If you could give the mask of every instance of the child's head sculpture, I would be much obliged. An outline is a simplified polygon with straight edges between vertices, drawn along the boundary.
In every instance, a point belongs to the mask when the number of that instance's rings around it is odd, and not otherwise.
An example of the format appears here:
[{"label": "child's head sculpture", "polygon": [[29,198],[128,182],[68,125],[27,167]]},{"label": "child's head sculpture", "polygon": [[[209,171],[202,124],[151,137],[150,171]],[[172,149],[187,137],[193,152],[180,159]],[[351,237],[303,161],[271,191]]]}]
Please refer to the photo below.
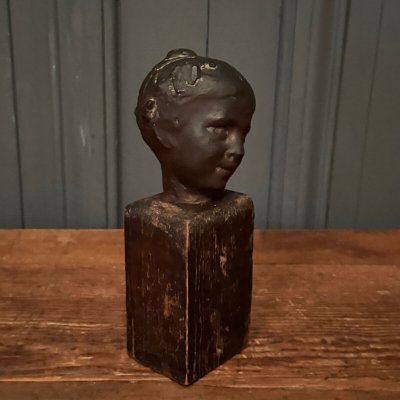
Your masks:
[{"label": "child's head sculpture", "polygon": [[194,203],[207,202],[221,195],[227,182],[240,163],[244,154],[244,143],[246,135],[250,129],[251,119],[255,109],[255,98],[251,86],[238,71],[223,61],[197,56],[192,50],[179,49],[169,52],[165,59],[155,66],[145,79],[141,87],[135,112],[138,124],[143,138],[158,158],[162,167],[163,183],[163,197],[165,201]]}]

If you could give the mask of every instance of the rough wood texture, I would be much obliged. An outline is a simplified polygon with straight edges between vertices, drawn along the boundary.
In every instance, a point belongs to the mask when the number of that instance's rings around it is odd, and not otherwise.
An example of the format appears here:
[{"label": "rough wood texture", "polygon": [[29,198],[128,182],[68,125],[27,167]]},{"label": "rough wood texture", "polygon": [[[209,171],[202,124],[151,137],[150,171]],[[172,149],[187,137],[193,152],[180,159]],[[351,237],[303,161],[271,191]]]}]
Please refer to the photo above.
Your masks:
[{"label": "rough wood texture", "polygon": [[183,388],[131,360],[126,353],[124,260],[122,231],[48,230],[7,230],[0,233],[0,397],[9,400],[34,398],[47,399],[98,399],[175,398],[288,399],[296,400],[329,399],[351,400],[356,399],[398,399],[400,394],[400,231],[256,231],[254,239],[254,282],[250,344],[245,350],[189,388]]},{"label": "rough wood texture", "polygon": [[184,385],[191,384],[239,352],[247,345],[250,315],[252,280],[252,254],[254,213],[252,200],[247,196],[239,193],[227,191],[221,199],[205,204],[183,204],[177,205],[161,201],[159,196],[140,200],[128,206],[125,213],[125,234],[127,301],[127,336],[129,354],[142,363]]}]

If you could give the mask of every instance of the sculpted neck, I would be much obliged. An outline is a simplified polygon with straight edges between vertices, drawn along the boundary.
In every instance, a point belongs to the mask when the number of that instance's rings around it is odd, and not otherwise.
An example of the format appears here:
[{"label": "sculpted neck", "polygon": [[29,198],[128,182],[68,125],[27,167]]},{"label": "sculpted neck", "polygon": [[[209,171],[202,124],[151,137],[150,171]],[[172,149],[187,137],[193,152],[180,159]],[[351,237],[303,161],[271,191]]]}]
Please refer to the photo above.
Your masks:
[{"label": "sculpted neck", "polygon": [[207,203],[211,201],[216,195],[218,191],[212,191],[200,190],[192,188],[186,186],[181,182],[173,175],[163,171],[163,190],[162,197],[163,201],[174,203],[179,203],[200,204]]}]

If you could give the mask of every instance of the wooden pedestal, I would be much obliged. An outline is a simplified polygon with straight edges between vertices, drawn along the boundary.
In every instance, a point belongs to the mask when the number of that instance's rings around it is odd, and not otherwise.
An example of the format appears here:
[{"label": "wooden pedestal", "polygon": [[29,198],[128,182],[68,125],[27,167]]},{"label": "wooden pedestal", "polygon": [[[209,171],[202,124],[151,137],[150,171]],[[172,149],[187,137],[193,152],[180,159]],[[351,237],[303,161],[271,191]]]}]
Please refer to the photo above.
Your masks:
[{"label": "wooden pedestal", "polygon": [[126,262],[128,353],[138,361],[184,385],[189,385],[243,349],[247,342],[251,302],[252,278],[253,206],[250,197],[226,190],[224,196],[212,204],[202,205],[175,205],[163,202],[156,196],[138,201],[127,206],[125,214],[125,240]]}]

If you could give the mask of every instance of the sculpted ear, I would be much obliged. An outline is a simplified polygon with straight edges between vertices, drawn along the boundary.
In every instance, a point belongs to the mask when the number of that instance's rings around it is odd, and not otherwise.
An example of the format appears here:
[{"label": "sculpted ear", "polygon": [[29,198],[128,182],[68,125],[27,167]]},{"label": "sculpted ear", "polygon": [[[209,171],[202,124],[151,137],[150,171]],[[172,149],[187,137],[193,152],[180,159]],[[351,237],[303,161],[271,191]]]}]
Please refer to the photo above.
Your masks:
[{"label": "sculpted ear", "polygon": [[168,149],[174,147],[176,143],[175,127],[170,123],[168,122],[168,118],[163,117],[160,113],[156,99],[150,98],[146,103],[144,109],[144,119],[147,125],[151,126],[151,130],[154,132],[155,138],[159,143],[163,147]]}]

